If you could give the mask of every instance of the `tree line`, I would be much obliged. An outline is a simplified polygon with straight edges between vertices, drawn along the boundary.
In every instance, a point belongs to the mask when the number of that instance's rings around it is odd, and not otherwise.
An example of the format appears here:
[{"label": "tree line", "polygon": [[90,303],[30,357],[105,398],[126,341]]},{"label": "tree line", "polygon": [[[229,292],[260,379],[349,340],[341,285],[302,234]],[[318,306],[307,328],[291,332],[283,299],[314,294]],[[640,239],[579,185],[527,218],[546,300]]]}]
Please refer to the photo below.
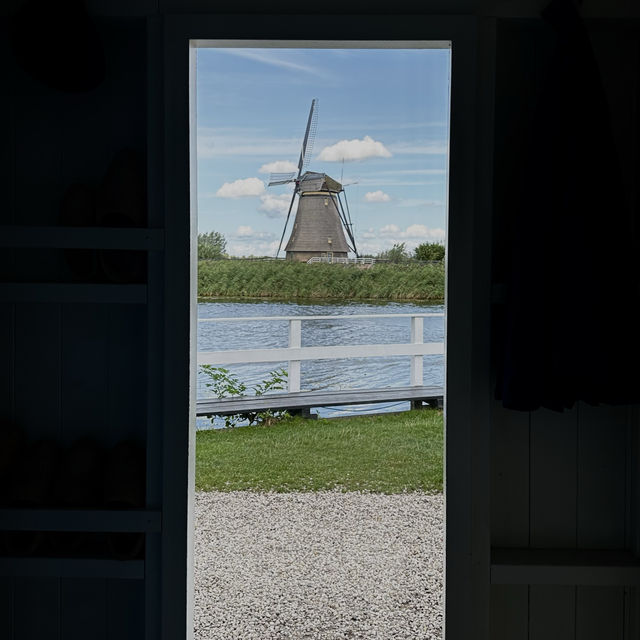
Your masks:
[{"label": "tree line", "polygon": [[[362,257],[370,257],[396,264],[408,262],[414,260],[430,262],[443,260],[445,256],[445,248],[443,244],[434,242],[421,244],[414,248],[413,255],[406,247],[406,243],[394,244],[392,248],[374,255],[368,255]],[[227,258],[226,247],[226,239],[222,233],[215,231],[198,234],[198,260],[214,260]]]},{"label": "tree line", "polygon": [[414,248],[413,255],[406,247],[406,243],[394,244],[392,248],[388,250],[371,257],[397,264],[409,262],[413,260],[431,262],[444,260],[445,254],[445,248],[443,244],[435,242],[431,243],[423,243]]}]

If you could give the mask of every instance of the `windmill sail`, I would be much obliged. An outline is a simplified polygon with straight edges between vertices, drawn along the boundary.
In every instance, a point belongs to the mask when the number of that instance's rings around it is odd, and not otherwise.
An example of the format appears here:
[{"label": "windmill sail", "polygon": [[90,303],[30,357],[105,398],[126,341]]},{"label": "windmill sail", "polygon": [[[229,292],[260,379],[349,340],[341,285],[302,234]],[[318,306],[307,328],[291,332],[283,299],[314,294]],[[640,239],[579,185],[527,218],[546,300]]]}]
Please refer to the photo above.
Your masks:
[{"label": "windmill sail", "polygon": [[311,157],[314,142],[317,129],[317,119],[318,115],[317,106],[317,99],[313,99],[312,102],[304,139],[298,166],[298,177],[307,166]]}]

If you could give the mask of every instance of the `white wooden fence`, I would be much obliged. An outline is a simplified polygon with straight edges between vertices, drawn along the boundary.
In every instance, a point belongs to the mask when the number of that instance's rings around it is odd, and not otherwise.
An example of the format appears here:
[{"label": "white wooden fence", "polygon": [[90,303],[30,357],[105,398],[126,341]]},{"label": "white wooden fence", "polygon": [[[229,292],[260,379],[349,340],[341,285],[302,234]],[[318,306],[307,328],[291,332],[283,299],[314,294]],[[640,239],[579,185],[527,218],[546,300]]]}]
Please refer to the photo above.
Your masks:
[{"label": "white wooden fence", "polygon": [[[423,323],[425,317],[444,317],[443,313],[407,314],[336,315],[322,316],[286,316],[223,318],[199,318],[200,323],[217,322],[251,322],[262,321],[266,322],[287,321],[289,325],[289,343],[287,347],[281,348],[238,350],[226,350],[198,352],[198,365],[221,365],[247,363],[259,363],[288,361],[288,383],[290,392],[300,392],[300,362],[306,360],[407,356],[411,356],[410,381],[411,386],[419,386],[423,384],[423,355],[444,355],[444,342],[423,343]],[[365,319],[380,319],[383,318],[410,318],[411,328],[409,343],[321,346],[301,347],[302,322],[310,320],[336,320],[355,321]]]}]

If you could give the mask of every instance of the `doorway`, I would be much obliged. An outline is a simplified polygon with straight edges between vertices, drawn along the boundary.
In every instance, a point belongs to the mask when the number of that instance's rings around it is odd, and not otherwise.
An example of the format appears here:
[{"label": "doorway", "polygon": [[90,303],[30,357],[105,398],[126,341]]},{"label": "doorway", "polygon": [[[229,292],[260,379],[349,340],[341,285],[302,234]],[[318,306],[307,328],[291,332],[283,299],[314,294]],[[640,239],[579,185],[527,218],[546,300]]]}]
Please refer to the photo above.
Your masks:
[{"label": "doorway", "polygon": [[[473,465],[470,454],[473,443],[486,426],[486,414],[481,403],[471,407],[468,401],[474,389],[473,363],[480,358],[477,348],[471,349],[473,334],[484,334],[485,326],[474,321],[474,316],[468,313],[469,302],[476,293],[475,281],[482,278],[484,265],[475,263],[471,251],[473,232],[474,191],[469,186],[475,184],[474,119],[469,117],[469,108],[474,114],[475,94],[473,43],[475,24],[462,20],[428,20],[412,27],[406,18],[396,17],[405,26],[397,33],[448,36],[454,42],[453,77],[461,80],[452,86],[451,169],[449,180],[449,196],[447,326],[447,468],[457,468],[455,477],[447,475],[447,521],[456,523],[455,531],[447,530],[447,592],[456,593],[456,601],[449,600],[446,613],[448,638],[465,637],[460,629],[474,629],[476,599],[470,595],[481,588],[480,581],[470,578],[482,575],[488,559],[481,552],[472,565],[467,552],[482,538],[482,525],[473,517],[470,506],[474,493],[471,489],[475,475],[482,478],[482,452],[477,451]],[[199,17],[178,21],[170,30],[169,52],[171,61],[167,85],[167,121],[184,123],[188,112],[180,97],[185,95],[183,64],[188,59],[183,49],[185,36],[194,49],[199,43],[194,37],[220,33],[220,24],[213,18],[207,22]],[[166,147],[178,153],[167,154],[166,169],[173,170],[168,191],[168,207],[196,201],[194,192],[190,192],[188,176],[179,166],[180,161],[189,157],[189,149],[183,146],[185,129],[166,128]],[[176,264],[184,271],[183,239],[191,236],[191,256],[195,255],[195,209],[188,230],[182,222],[172,226],[178,232],[169,240],[168,255],[175,248]],[[393,21],[372,18],[364,21],[342,20],[338,32],[380,34],[382,41]],[[258,29],[251,20],[253,33],[283,34],[282,26],[267,18]],[[185,300],[186,291],[169,290],[171,301]],[[186,398],[193,418],[196,397],[190,393]],[[324,16],[311,30],[318,36],[322,31]],[[191,329],[194,329],[195,305],[190,302]],[[481,482],[475,485],[475,495],[485,490]],[[236,33],[241,34],[247,25],[235,24]],[[195,362],[195,349],[193,344],[188,361]],[[455,614],[459,606],[464,606],[465,616]],[[190,149],[195,150],[195,129],[191,128],[193,144]],[[482,305],[476,305],[473,312],[477,315]],[[193,286],[188,293],[195,299]],[[191,389],[196,389],[193,377]],[[195,62],[194,50],[190,59]],[[484,549],[481,542],[477,549]]]}]

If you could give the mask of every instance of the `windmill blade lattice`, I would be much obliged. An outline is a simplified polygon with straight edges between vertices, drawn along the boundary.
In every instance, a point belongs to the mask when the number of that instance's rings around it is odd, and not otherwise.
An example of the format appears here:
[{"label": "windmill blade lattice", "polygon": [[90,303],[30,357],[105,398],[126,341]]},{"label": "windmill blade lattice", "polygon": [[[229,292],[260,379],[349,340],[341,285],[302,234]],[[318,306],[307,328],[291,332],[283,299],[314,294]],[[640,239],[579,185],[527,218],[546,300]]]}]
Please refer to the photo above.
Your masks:
[{"label": "windmill blade lattice", "polygon": [[302,172],[306,170],[311,159],[317,131],[318,115],[318,99],[313,99],[308,121],[303,147],[299,164],[299,177]]},{"label": "windmill blade lattice", "polygon": [[269,182],[267,186],[281,185],[290,183],[295,181],[296,174],[294,171],[289,173],[271,173]]}]

